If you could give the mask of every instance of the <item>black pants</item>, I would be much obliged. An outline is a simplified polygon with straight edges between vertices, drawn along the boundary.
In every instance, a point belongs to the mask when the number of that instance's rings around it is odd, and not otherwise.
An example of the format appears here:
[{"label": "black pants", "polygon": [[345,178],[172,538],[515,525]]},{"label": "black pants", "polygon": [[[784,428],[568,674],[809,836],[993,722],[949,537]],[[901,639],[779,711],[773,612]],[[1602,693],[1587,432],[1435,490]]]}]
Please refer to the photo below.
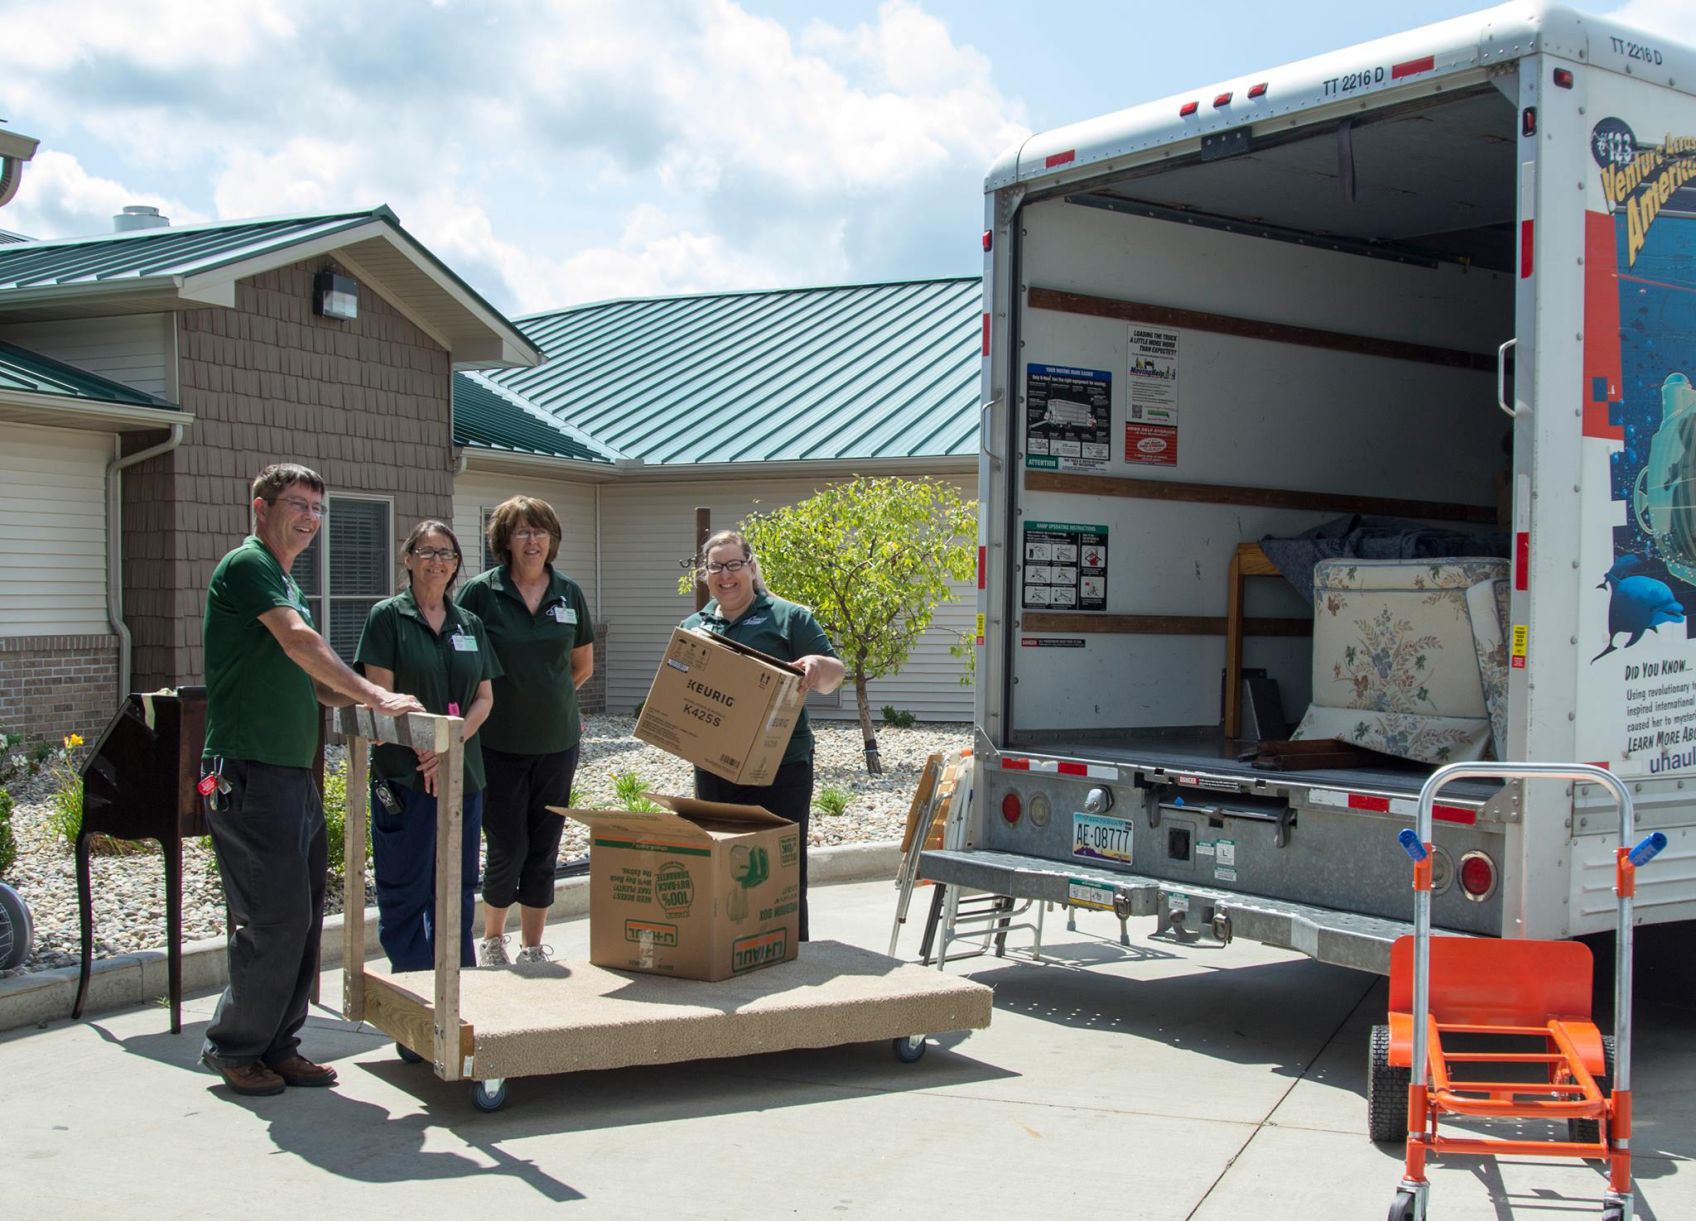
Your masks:
[{"label": "black pants", "polygon": [[219,808],[207,817],[232,924],[228,940],[229,981],[206,1033],[203,1055],[231,1068],[259,1061],[275,1066],[296,1054],[318,965],[327,863],[327,838],[319,791],[311,770],[226,759],[221,773],[231,787]]},{"label": "black pants", "polygon": [[565,819],[549,810],[549,806],[567,807],[581,747],[559,752],[535,755],[510,754],[483,747],[486,783],[484,794],[483,828],[487,849],[482,895],[486,906],[505,909],[515,901],[525,907],[548,908],[552,905],[559,844]]},{"label": "black pants", "polygon": [[799,829],[799,941],[809,940],[807,889],[807,844],[810,809],[814,783],[813,760],[809,758],[782,764],[768,786],[750,786],[734,784],[699,768],[695,768],[695,794],[698,799],[729,803],[761,806],[772,813],[795,822]]}]

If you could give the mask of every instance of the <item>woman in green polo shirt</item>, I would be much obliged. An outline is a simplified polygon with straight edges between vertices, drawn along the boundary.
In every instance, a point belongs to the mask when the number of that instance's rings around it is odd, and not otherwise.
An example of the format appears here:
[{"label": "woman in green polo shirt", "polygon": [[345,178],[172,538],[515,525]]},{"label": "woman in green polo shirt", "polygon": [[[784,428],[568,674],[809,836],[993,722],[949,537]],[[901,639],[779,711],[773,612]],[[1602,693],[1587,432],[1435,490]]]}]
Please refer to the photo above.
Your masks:
[{"label": "woman in green polo shirt", "polygon": [[[699,569],[713,599],[699,612],[685,619],[681,626],[715,632],[802,668],[802,690],[829,693],[840,687],[845,671],[826,633],[808,608],[770,595],[759,577],[757,560],[746,538],[738,532],[722,531],[709,538],[701,550]],[[736,785],[696,767],[694,792],[699,799],[760,806],[798,824],[800,847],[799,939],[809,938],[807,896],[806,853],[813,786],[813,733],[804,707],[780,765],[769,786]]]},{"label": "woman in green polo shirt", "polygon": [[[492,682],[502,671],[479,618],[448,598],[463,561],[453,530],[441,521],[424,520],[414,527],[402,548],[409,588],[371,608],[356,651],[356,665],[376,685],[415,696],[429,713],[462,717],[464,746],[461,928],[459,932],[461,965],[474,966],[472,920],[477,886],[485,772],[478,732],[494,705]],[[391,744],[376,746],[371,767],[372,848],[379,915],[379,938],[395,972],[432,970],[434,966],[436,835],[440,755]]]},{"label": "woman in green polo shirt", "polygon": [[487,853],[483,891],[485,918],[479,958],[483,966],[508,964],[505,928],[510,905],[520,905],[521,963],[545,961],[548,951],[540,943],[553,893],[563,818],[548,807],[567,807],[579,755],[581,719],[575,690],[592,676],[594,629],[587,601],[577,583],[553,568],[563,538],[559,518],[547,502],[521,494],[495,507],[488,525],[489,550],[501,563],[469,580],[458,595],[460,604],[481,617],[505,674],[495,682],[496,707],[482,734],[489,782],[484,825]]}]

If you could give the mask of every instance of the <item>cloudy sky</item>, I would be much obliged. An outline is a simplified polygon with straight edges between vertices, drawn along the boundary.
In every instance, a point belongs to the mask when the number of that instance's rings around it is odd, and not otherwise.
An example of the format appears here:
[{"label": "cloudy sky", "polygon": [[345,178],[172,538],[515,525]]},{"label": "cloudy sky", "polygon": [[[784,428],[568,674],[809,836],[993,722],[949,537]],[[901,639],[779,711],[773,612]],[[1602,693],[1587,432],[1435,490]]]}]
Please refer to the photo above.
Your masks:
[{"label": "cloudy sky", "polygon": [[[0,227],[43,238],[103,232],[123,204],[156,204],[176,223],[391,205],[404,225],[498,306],[514,315],[619,296],[976,274],[984,169],[1023,135],[1482,7],[1473,0],[1340,5],[1331,0],[1160,2],[1153,0],[192,0],[0,0],[0,119],[43,143]],[[1581,5],[1696,43],[1696,0],[1580,0]]]}]

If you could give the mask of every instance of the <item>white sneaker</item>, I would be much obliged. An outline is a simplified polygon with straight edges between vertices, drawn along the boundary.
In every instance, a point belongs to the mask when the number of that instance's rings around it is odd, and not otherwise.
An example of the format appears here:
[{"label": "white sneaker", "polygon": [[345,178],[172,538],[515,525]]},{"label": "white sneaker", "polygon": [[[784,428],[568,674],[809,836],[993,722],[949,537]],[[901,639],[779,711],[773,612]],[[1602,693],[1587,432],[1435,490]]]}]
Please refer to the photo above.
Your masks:
[{"label": "white sneaker", "polygon": [[477,957],[479,966],[486,967],[511,965],[511,960],[506,950],[507,936],[480,939]]},{"label": "white sneaker", "polygon": [[520,964],[527,963],[545,963],[551,959],[553,955],[551,947],[538,945],[534,946],[522,946],[515,961]]}]

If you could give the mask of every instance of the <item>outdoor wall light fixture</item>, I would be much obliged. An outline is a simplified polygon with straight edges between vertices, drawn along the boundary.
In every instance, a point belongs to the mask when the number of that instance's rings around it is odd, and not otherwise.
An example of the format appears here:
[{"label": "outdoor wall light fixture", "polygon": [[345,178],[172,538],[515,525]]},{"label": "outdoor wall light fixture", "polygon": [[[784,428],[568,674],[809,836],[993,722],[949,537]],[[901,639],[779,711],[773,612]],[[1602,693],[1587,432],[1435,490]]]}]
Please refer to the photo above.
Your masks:
[{"label": "outdoor wall light fixture", "polygon": [[326,270],[316,274],[314,282],[314,312],[323,317],[344,320],[355,320],[358,315],[358,282],[351,277],[342,275]]}]

